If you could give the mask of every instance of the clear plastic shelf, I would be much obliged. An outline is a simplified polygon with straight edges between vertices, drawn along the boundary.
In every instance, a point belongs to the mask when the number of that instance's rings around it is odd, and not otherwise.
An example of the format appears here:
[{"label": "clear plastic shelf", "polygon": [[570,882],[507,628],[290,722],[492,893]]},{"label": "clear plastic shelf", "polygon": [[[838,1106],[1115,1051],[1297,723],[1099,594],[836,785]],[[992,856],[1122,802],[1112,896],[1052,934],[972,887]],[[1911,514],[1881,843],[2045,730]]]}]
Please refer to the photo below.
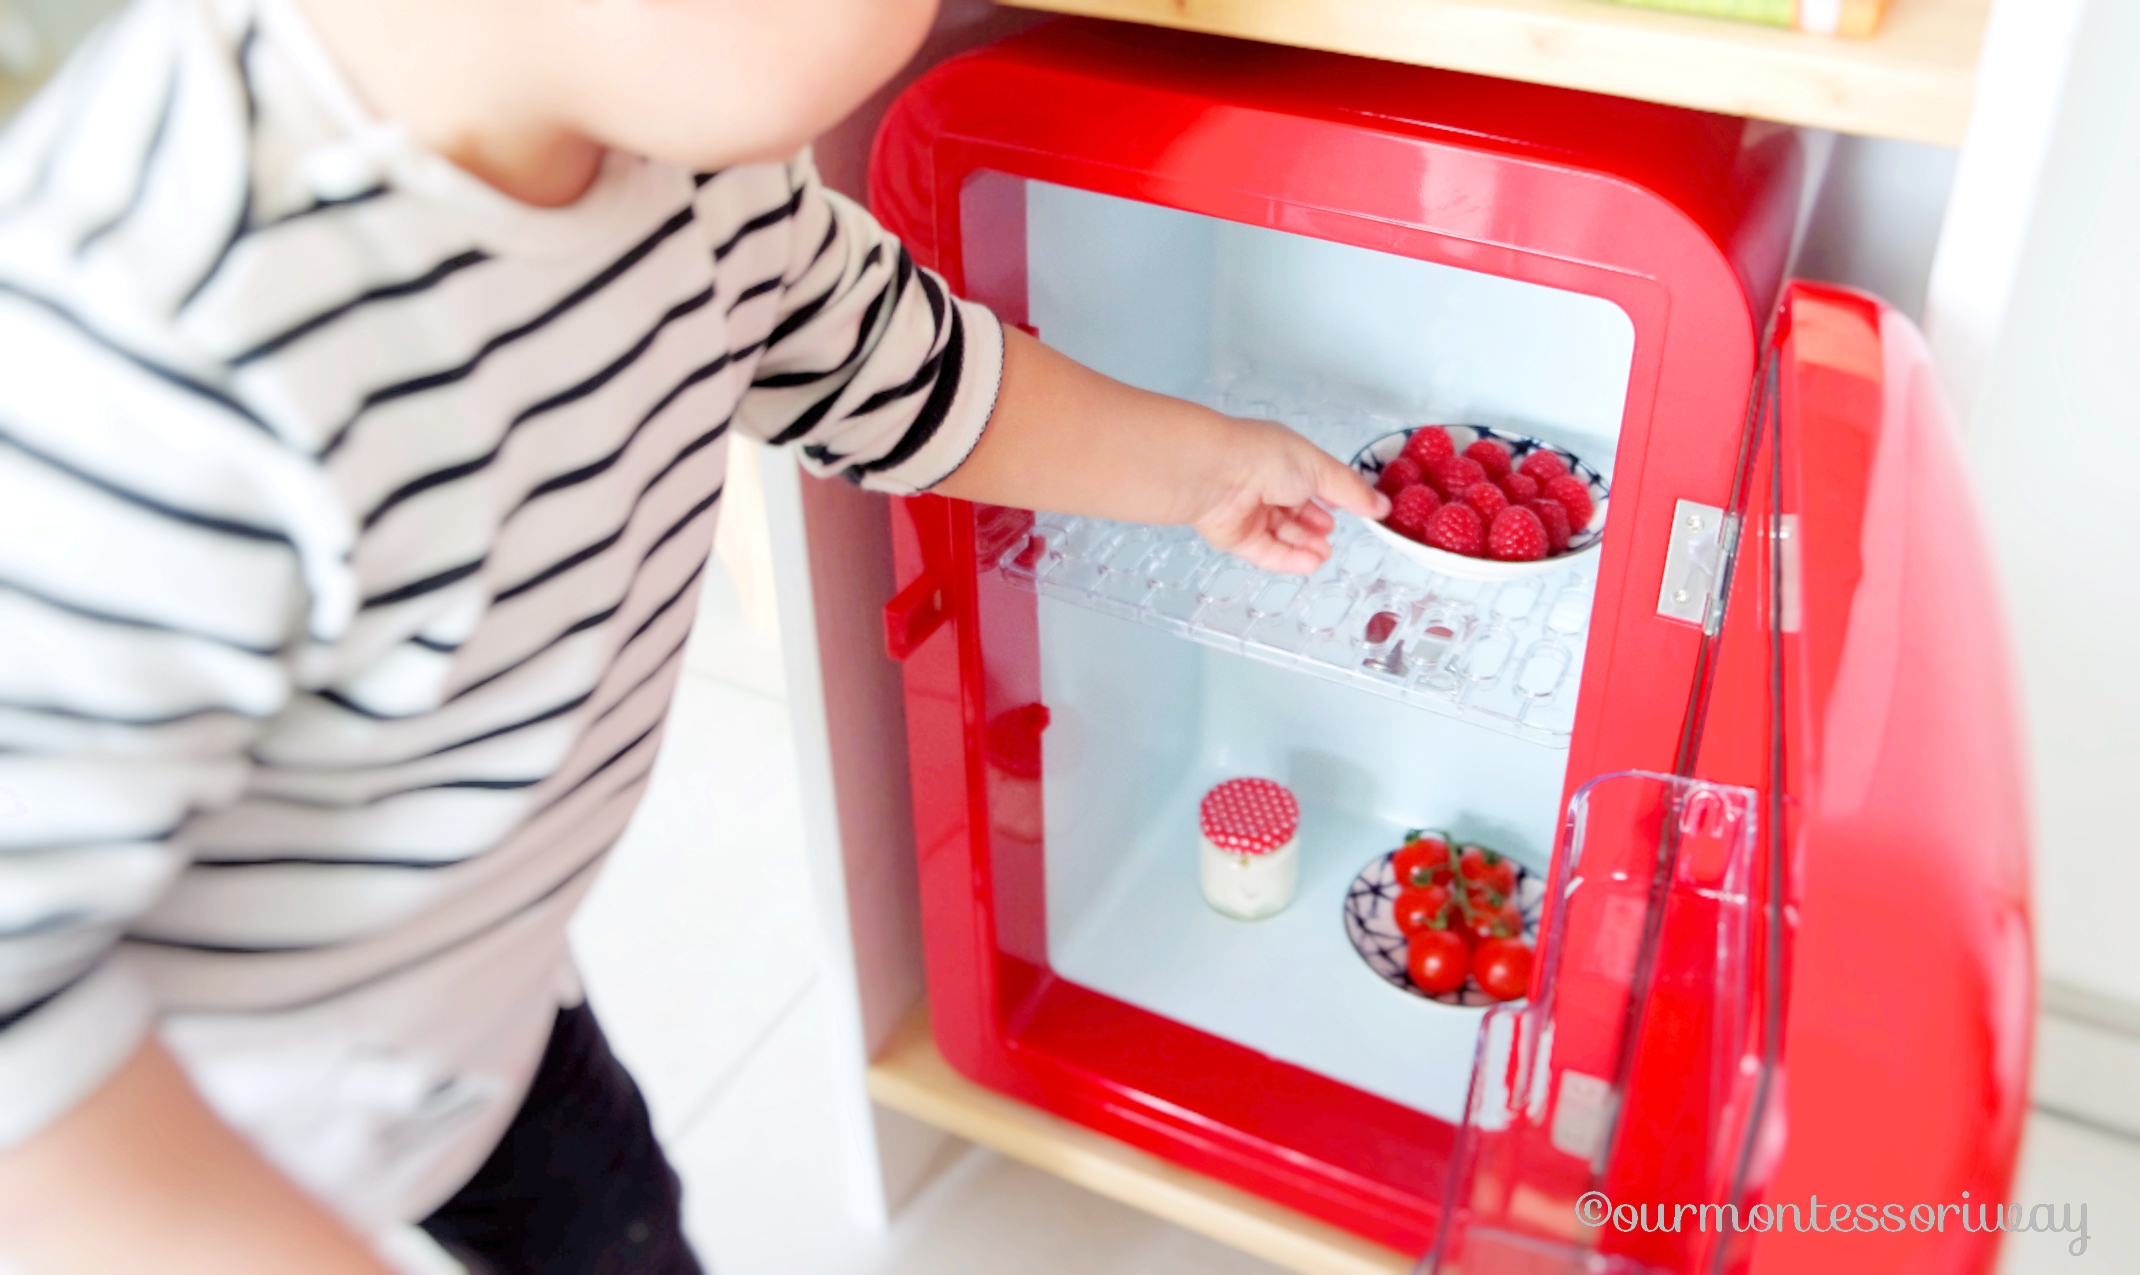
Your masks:
[{"label": "clear plastic shelf", "polygon": [[1197,642],[1388,697],[1547,745],[1566,746],[1572,727],[1595,580],[1588,563],[1503,582],[1474,581],[1434,573],[1386,545],[1356,519],[1341,513],[1329,562],[1307,579],[1263,572],[1210,548],[1192,532],[1044,513],[996,559],[1005,578],[1045,596],[1160,628]]}]

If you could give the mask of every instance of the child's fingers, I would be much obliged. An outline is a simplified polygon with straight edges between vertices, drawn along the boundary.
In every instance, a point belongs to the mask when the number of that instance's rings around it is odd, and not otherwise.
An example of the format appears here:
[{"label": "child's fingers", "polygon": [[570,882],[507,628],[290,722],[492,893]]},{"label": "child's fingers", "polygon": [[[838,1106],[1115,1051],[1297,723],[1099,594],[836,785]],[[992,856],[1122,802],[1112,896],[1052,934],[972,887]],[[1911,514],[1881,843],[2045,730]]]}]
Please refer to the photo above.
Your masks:
[{"label": "child's fingers", "polygon": [[1386,517],[1390,507],[1388,498],[1376,490],[1354,469],[1318,449],[1314,451],[1316,495],[1321,501],[1368,519],[1378,521]]},{"label": "child's fingers", "polygon": [[1285,544],[1274,537],[1256,537],[1235,546],[1232,552],[1251,565],[1270,571],[1300,575],[1312,574],[1327,559],[1329,552],[1327,545],[1319,553],[1309,548]]},{"label": "child's fingers", "polygon": [[1328,534],[1334,523],[1326,512],[1318,510],[1327,526],[1318,528],[1297,517],[1292,511],[1276,510],[1271,514],[1270,529],[1273,538],[1286,549],[1307,552],[1313,563],[1303,569],[1311,571],[1327,559],[1332,550]]},{"label": "child's fingers", "polygon": [[[1301,511],[1275,510],[1272,514],[1271,526],[1276,537],[1285,544],[1296,547],[1328,549],[1328,537],[1335,525],[1334,520],[1328,512],[1310,504]],[[1306,511],[1312,511],[1315,517],[1309,517]]]},{"label": "child's fingers", "polygon": [[1279,512],[1287,521],[1297,523],[1320,535],[1326,535],[1336,528],[1335,518],[1325,509],[1312,502],[1294,508],[1283,509]]}]

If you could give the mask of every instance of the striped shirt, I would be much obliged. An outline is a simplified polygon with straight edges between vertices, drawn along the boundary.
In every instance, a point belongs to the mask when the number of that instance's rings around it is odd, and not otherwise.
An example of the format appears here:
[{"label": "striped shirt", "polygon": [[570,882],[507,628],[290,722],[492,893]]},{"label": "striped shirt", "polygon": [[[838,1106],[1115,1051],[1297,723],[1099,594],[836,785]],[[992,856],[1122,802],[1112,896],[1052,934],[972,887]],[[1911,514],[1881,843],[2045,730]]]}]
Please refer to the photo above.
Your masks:
[{"label": "striped shirt", "polygon": [[141,0],[96,35],[0,139],[0,1149],[24,1140],[78,1102],[159,1027],[213,1105],[302,1182],[364,1226],[421,1215],[473,1171],[512,1112],[570,980],[563,926],[638,800],[656,751],[719,507],[729,430],[800,449],[807,467],[893,493],[920,491],[954,470],[980,437],[1000,379],[1001,331],[985,311],[957,301],[859,208],[820,187],[808,158],[700,174],[613,154],[584,198],[552,211],[516,204],[367,114],[286,0]]}]

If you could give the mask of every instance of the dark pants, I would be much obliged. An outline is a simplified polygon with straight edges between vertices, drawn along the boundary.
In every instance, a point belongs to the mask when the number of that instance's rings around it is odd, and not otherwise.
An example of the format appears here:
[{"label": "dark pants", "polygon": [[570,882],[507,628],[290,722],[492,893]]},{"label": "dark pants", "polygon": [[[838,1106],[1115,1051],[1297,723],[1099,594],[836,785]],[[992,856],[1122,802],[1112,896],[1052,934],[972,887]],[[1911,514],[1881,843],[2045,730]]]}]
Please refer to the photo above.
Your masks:
[{"label": "dark pants", "polygon": [[532,1087],[498,1147],[466,1186],[421,1225],[476,1275],[703,1275],[680,1229],[680,1181],[663,1156],[638,1087],[611,1052],[591,1011],[584,1005],[560,1012]]}]

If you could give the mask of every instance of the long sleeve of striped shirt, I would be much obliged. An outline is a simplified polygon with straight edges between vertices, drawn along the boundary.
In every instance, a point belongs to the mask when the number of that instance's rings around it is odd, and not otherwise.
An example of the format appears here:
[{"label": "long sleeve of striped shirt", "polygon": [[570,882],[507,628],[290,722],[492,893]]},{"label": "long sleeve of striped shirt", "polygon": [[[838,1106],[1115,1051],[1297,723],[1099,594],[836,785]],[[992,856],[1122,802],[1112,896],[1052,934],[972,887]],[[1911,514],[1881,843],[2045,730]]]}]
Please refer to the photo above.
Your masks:
[{"label": "long sleeve of striped shirt", "polygon": [[821,187],[807,157],[701,175],[614,155],[589,194],[566,210],[515,205],[368,116],[286,0],[138,0],[0,138],[0,1151],[33,1135],[88,1094],[158,1027],[213,1105],[301,1181],[362,1226],[422,1216],[484,1159],[531,1073],[568,974],[563,925],[629,817],[651,767],[717,517],[730,427],[798,449],[810,469],[900,494],[924,489],[953,471],[981,436],[1001,377],[1001,331],[986,311],[954,299],[860,208]]}]

